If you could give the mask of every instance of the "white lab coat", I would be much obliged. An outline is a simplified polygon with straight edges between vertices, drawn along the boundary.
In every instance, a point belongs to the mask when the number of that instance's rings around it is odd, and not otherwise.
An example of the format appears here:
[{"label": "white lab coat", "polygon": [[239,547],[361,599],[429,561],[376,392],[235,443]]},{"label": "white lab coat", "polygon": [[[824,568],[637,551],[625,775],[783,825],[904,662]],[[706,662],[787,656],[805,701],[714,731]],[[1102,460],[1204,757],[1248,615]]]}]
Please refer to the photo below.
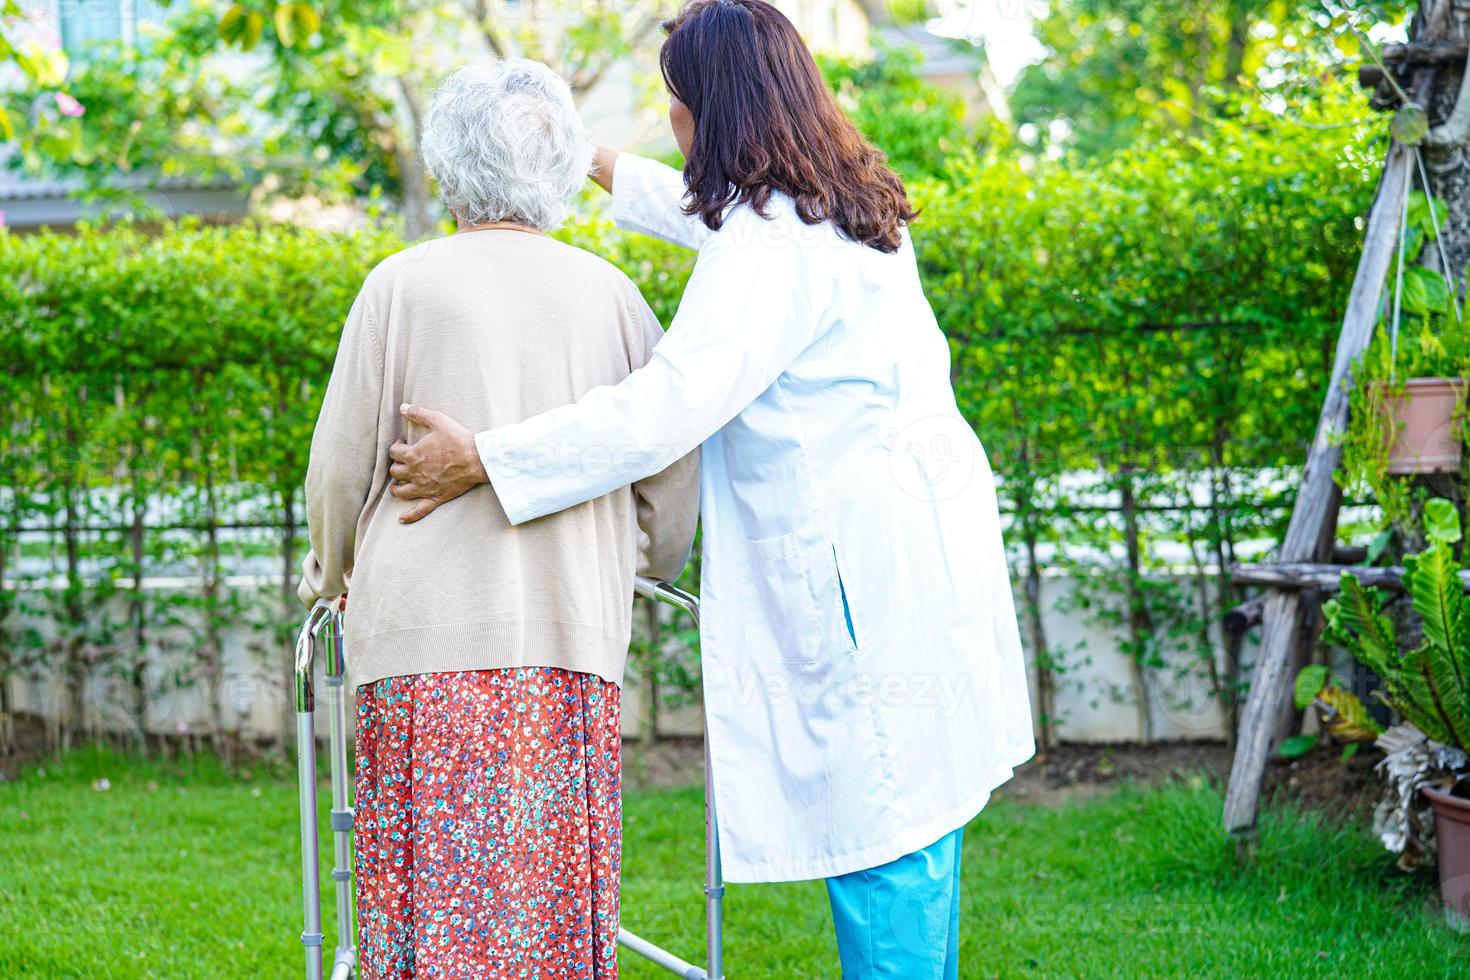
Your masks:
[{"label": "white lab coat", "polygon": [[1034,749],[1029,696],[991,471],[979,442],[958,412],[949,378],[949,347],[923,294],[910,242],[891,255],[845,240],[830,223],[805,226],[785,197],[773,196],[766,219],[744,205],[732,209],[717,233],[681,212],[682,176],[662,164],[624,154],[616,165],[612,210],[618,225],[700,250],[673,324],[647,364],[616,386],[596,388],[576,403],[476,436],[491,482],[511,522],[527,522],[658,472],[701,443],[703,685],[725,876],[734,883],[826,877],[874,867],[926,846],[967,822]]}]

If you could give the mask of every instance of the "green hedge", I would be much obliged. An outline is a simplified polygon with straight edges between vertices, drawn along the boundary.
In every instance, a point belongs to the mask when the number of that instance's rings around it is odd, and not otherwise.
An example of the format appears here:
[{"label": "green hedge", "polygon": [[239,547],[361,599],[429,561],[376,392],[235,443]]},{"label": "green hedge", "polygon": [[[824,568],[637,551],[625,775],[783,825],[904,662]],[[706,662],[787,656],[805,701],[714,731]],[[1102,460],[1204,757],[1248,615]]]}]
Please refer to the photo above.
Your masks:
[{"label": "green hedge", "polygon": [[[1208,630],[1231,594],[1206,566],[1281,525],[1289,492],[1272,470],[1299,465],[1320,399],[1376,164],[1366,134],[1350,126],[1318,131],[1245,116],[1201,135],[1126,154],[1089,170],[1001,153],[950,158],[945,178],[912,187],[923,212],[912,228],[927,291],[953,347],[955,386],[1001,477],[1020,567],[1038,590],[1040,561],[1103,568],[1076,602],[1112,630],[1135,663],[1141,732],[1154,728],[1157,711],[1194,710],[1167,694],[1174,681],[1203,678],[1207,698],[1233,699],[1239,679],[1217,659]],[[148,696],[135,651],[163,641],[161,626],[190,622],[208,669],[179,683],[210,683],[221,625],[261,602],[223,587],[223,554],[276,569],[279,602],[299,560],[300,491],[309,437],[344,315],[366,271],[401,245],[391,232],[371,227],[341,234],[253,223],[223,228],[183,222],[150,232],[131,226],[0,238],[0,502],[0,576],[14,581],[17,555],[55,571],[65,586],[5,591],[2,673],[58,665],[79,679],[105,669]],[[598,205],[587,208],[559,234],[620,264],[667,324],[693,263],[690,253],[611,229]],[[1027,635],[1041,651],[1043,687],[1066,685],[1088,651],[1060,649],[1030,629],[1045,598],[1028,591]],[[201,595],[163,600],[140,588],[144,571],[184,566],[201,571]],[[93,599],[109,590],[134,592],[125,622],[108,622]],[[1183,555],[1191,577],[1171,583],[1149,573]],[[31,628],[47,616],[68,626],[52,639]]]},{"label": "green hedge", "polygon": [[[1381,146],[1374,131],[1352,125],[1308,125],[1245,109],[1238,118],[1208,125],[1201,135],[1161,141],[1082,169],[1070,162],[997,154],[954,161],[945,179],[915,188],[923,211],[913,230],[928,295],[951,342],[957,391],[1002,477],[1002,499],[1016,517],[1010,540],[1028,577],[1025,632],[1040,655],[1043,702],[1088,661],[1088,649],[1057,649],[1040,630],[1037,564],[1084,565],[1076,610],[1108,629],[1135,665],[1130,699],[1139,707],[1139,737],[1151,737],[1166,714],[1188,725],[1201,716],[1197,694],[1218,699],[1232,712],[1244,681],[1232,656],[1221,659],[1210,627],[1238,599],[1219,567],[1282,530],[1294,490],[1291,477],[1311,438],[1359,248],[1357,223],[1371,197]],[[1155,573],[1182,567],[1189,576],[1171,581]],[[1344,95],[1338,118],[1355,111]]]},{"label": "green hedge", "polygon": [[[299,493],[314,419],[335,352],[337,330],[367,268],[401,246],[392,235],[369,229],[343,235],[279,226],[210,227],[188,222],[151,234],[135,227],[81,228],[74,234],[0,235],[0,539],[0,578],[5,578],[0,674],[61,670],[68,679],[71,718],[80,718],[92,685],[113,689],[140,730],[148,720],[148,704],[177,688],[204,685],[217,727],[227,727],[222,701],[225,632],[228,625],[252,618],[262,653],[284,650],[283,611],[301,553]],[[227,585],[229,575],[248,563],[279,576],[275,602]],[[198,592],[163,592],[143,587],[145,575],[197,575]],[[145,654],[167,648],[186,653],[182,672],[159,674]]]},{"label": "green hedge", "polygon": [[[146,705],[171,688],[204,685],[221,728],[227,725],[220,701],[226,628],[250,625],[259,653],[278,665],[295,609],[294,586],[304,545],[301,491],[312,428],[335,354],[339,327],[368,269],[405,244],[390,230],[367,224],[348,233],[251,223],[226,228],[186,222],[149,230],[129,225],[0,237],[0,572],[0,677],[59,668],[69,679],[73,717],[80,717],[88,683],[123,689],[139,729],[148,722]],[[654,240],[617,237],[595,211],[563,230],[563,235],[618,259],[640,282],[661,317],[672,317],[691,259]],[[174,677],[144,670],[145,652],[165,647],[198,650],[197,664]],[[144,576],[197,575],[199,591],[179,593],[144,588]],[[264,589],[229,587],[229,576],[245,569],[275,580]],[[683,665],[675,656],[666,673],[682,677]]]}]

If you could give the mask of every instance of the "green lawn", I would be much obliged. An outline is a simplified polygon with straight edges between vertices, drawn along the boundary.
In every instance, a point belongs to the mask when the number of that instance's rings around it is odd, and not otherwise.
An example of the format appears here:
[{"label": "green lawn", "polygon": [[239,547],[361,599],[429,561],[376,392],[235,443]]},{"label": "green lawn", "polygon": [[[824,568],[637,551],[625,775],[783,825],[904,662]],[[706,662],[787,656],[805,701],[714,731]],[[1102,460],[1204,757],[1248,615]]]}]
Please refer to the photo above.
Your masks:
[{"label": "green lawn", "polygon": [[[965,842],[964,976],[1470,977],[1470,940],[1441,926],[1429,908],[1430,876],[1404,877],[1362,828],[1335,828],[1309,817],[1274,812],[1265,823],[1258,862],[1238,870],[1216,831],[1217,790],[1197,781],[1158,789],[1128,788],[1058,808],[998,800],[968,828]],[[0,786],[0,977],[288,977],[300,974],[295,793],[289,772],[258,772],[247,781],[206,760],[186,765],[140,762],[89,750]],[[692,790],[630,795],[626,802],[624,923],[692,959],[701,948],[701,796]],[[727,893],[727,971],[730,977],[834,977],[836,959],[823,887],[811,882],[776,886],[732,886]],[[623,974],[633,978],[665,976],[624,955]],[[92,788],[99,776],[111,783],[107,791]]]}]

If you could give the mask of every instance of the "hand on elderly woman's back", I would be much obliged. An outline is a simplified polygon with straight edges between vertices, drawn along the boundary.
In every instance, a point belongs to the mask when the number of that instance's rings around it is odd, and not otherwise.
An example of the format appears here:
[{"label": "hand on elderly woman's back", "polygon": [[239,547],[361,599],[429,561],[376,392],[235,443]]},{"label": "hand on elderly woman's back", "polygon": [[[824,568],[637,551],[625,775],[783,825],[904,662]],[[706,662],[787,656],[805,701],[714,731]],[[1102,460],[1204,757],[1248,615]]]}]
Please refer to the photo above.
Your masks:
[{"label": "hand on elderly woman's back", "polygon": [[390,474],[394,481],[388,488],[397,499],[417,502],[399,518],[400,523],[413,523],[433,512],[440,505],[489,480],[477,450],[472,432],[443,413],[406,404],[399,407],[403,418],[426,429],[426,433],[411,445],[400,437],[388,450],[391,459]]}]

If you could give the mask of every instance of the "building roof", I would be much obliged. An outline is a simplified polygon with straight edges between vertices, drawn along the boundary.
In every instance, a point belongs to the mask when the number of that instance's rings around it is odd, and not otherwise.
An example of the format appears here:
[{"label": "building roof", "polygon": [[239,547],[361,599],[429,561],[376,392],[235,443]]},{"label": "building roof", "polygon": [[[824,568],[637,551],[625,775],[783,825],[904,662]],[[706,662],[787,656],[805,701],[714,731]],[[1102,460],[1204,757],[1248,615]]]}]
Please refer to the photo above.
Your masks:
[{"label": "building roof", "polygon": [[[35,200],[50,198],[65,198],[83,189],[83,183],[76,179],[46,179],[26,177],[14,172],[0,171],[0,201]],[[206,178],[184,175],[162,176],[130,175],[109,182],[119,191],[148,192],[193,191],[233,189],[238,183],[226,177]]]},{"label": "building roof", "polygon": [[[143,199],[159,215],[168,218],[197,213],[215,221],[234,221],[246,213],[246,190],[235,181],[224,177],[166,176],[133,174],[110,181],[111,189],[117,194]],[[0,172],[0,210],[4,224],[13,228],[64,227],[107,211],[105,203],[94,194],[83,196],[84,183],[76,179],[37,179],[24,177],[14,172]]]}]

